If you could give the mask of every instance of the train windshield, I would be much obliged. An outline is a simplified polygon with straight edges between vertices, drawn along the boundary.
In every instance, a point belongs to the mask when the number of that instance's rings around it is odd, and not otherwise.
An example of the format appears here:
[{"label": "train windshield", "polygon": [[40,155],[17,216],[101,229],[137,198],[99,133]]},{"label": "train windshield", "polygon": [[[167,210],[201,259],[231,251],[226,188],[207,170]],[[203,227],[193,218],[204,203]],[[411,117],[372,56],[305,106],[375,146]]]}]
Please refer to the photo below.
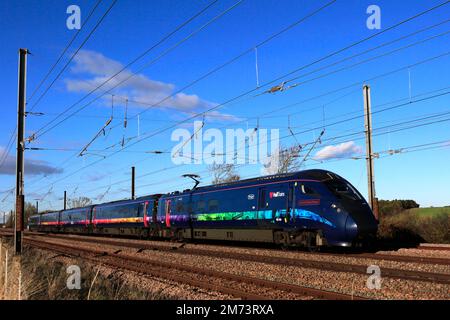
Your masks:
[{"label": "train windshield", "polygon": [[345,198],[353,200],[360,200],[364,199],[362,197],[357,190],[348,183],[347,182],[342,180],[333,179],[331,180],[324,181],[325,184],[330,191],[340,199]]}]

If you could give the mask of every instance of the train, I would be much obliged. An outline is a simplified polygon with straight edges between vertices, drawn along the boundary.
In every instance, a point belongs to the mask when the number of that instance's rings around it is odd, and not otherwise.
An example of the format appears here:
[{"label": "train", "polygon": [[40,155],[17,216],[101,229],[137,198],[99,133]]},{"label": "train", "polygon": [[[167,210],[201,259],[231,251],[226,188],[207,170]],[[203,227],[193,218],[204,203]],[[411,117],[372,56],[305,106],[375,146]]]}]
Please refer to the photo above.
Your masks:
[{"label": "train", "polygon": [[327,170],[312,169],[291,173],[266,176],[227,183],[200,187],[163,194],[155,194],[128,200],[123,200],[35,215],[29,218],[28,227],[31,231],[99,235],[122,235],[153,239],[169,239],[182,241],[207,240],[269,243],[287,246],[296,246],[309,248],[334,247],[361,247],[370,245],[376,238],[378,224],[369,205],[355,187],[339,175]]}]

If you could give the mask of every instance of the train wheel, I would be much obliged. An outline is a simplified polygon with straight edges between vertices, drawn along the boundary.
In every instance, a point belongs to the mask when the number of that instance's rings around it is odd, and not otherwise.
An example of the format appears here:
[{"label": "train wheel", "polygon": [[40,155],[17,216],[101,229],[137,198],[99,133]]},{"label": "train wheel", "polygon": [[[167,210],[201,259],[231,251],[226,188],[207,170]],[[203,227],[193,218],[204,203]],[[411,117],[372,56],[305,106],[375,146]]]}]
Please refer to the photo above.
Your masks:
[{"label": "train wheel", "polygon": [[287,232],[277,231],[278,232],[274,232],[274,242],[283,246],[288,246],[290,243],[289,239],[289,235]]}]

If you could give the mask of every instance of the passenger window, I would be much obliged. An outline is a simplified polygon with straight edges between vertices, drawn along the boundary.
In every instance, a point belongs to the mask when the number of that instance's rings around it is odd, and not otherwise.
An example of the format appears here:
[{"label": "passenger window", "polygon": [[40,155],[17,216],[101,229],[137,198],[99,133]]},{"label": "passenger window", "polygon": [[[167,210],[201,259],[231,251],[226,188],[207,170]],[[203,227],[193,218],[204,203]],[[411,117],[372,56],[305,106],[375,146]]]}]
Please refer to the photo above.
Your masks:
[{"label": "passenger window", "polygon": [[182,201],[177,201],[176,206],[176,211],[177,213],[181,213],[184,212],[184,206]]},{"label": "passenger window", "polygon": [[197,206],[197,210],[201,212],[204,212],[205,210],[205,201],[198,201]]},{"label": "passenger window", "polygon": [[208,205],[208,211],[218,211],[219,208],[219,204],[218,200],[209,200]]}]

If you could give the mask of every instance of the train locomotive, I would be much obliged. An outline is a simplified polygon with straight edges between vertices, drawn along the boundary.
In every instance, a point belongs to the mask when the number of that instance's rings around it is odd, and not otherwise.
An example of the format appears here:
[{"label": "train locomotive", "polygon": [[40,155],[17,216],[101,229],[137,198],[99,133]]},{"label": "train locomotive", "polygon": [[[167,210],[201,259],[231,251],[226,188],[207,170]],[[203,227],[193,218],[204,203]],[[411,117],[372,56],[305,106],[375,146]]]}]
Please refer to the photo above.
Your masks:
[{"label": "train locomotive", "polygon": [[32,216],[29,220],[29,229],[41,232],[130,235],[145,238],[159,238],[183,240],[220,240],[270,243],[311,248],[324,247],[354,247],[366,245],[375,239],[378,224],[368,204],[361,195],[348,181],[336,174],[325,170],[306,170],[298,172],[261,177],[165,194],[150,195],[132,200],[124,200]]}]

